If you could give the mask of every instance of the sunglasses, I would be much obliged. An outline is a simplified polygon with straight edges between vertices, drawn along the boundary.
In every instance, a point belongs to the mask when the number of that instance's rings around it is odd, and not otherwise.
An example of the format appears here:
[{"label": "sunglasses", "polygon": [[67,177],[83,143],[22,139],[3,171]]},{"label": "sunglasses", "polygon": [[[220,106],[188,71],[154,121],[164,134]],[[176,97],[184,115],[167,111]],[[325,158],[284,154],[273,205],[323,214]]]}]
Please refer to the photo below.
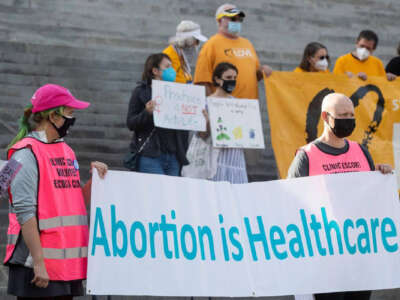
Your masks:
[{"label": "sunglasses", "polygon": [[232,21],[237,22],[243,22],[243,18],[239,16],[236,16],[228,18]]},{"label": "sunglasses", "polygon": [[325,59],[329,60],[329,55],[325,55],[327,56],[319,56],[318,59],[321,60]]}]

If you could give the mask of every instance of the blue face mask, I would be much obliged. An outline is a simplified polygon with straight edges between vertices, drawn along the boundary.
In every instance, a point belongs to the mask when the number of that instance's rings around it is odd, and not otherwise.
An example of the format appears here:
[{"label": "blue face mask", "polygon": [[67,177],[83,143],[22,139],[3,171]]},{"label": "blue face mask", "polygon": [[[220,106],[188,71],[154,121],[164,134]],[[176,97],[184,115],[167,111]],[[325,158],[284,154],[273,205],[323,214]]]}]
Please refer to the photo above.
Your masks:
[{"label": "blue face mask", "polygon": [[162,73],[162,80],[167,81],[174,82],[176,78],[176,71],[171,67],[164,69]]},{"label": "blue face mask", "polygon": [[241,25],[243,25],[239,22],[237,22],[229,21],[228,26],[228,32],[232,34],[239,34],[241,31]]}]

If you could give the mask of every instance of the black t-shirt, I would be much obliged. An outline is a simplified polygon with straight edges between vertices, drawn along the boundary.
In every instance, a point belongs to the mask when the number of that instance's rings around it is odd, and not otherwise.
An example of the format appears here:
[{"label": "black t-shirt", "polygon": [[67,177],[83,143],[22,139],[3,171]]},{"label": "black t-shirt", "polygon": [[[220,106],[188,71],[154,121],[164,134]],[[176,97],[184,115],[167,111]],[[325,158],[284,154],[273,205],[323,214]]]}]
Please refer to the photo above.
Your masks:
[{"label": "black t-shirt", "polygon": [[[291,164],[289,169],[287,178],[305,177],[309,175],[309,162],[308,157],[304,150],[300,149],[297,153],[294,159]],[[327,154],[334,155],[340,155],[346,153],[349,149],[349,144],[347,140],[345,140],[345,146],[342,148],[336,148],[322,142],[318,140],[311,142],[316,146],[317,146],[319,150]],[[374,162],[368,150],[364,146],[360,145],[363,152],[366,157],[369,164],[371,170],[375,170]]]},{"label": "black t-shirt", "polygon": [[387,73],[391,73],[397,76],[400,76],[400,56],[396,56],[398,57],[395,57],[390,61],[386,67],[386,71]]}]

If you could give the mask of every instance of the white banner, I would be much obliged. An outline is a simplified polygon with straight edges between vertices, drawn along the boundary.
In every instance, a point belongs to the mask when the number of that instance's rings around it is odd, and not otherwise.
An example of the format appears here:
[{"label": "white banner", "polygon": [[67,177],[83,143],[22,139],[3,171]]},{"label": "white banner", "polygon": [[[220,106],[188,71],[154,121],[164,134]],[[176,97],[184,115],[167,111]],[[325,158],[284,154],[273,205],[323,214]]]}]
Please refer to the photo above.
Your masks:
[{"label": "white banner", "polygon": [[165,128],[187,130],[202,131],[206,131],[206,121],[202,111],[205,107],[206,102],[205,97],[205,87],[191,84],[184,84],[164,81],[152,80],[152,99],[157,103],[153,113],[155,126]]},{"label": "white banner", "polygon": [[270,296],[341,291],[396,288],[400,287],[400,260],[399,251],[400,209],[395,175],[383,175],[378,172],[351,173],[236,185],[220,182],[129,172],[109,171],[105,180],[99,180],[95,173],[93,178],[87,292],[93,294],[176,296],[221,296],[225,297]]},{"label": "white banner", "polygon": [[213,144],[214,147],[234,148],[264,148],[264,137],[263,133],[258,100],[227,98],[209,98],[207,99]]}]

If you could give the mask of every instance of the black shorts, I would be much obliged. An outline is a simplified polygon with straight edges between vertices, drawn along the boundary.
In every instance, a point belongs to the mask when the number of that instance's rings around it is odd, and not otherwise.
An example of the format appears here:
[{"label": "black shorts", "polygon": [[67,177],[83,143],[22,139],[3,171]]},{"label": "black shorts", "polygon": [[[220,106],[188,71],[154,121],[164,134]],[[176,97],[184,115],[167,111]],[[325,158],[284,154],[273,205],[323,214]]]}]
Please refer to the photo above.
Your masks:
[{"label": "black shorts", "polygon": [[33,269],[18,265],[8,264],[9,270],[8,291],[8,295],[9,294],[19,297],[39,297],[37,298],[45,297],[68,296],[80,296],[84,295],[84,291],[82,283],[82,280],[68,281],[50,281],[47,288],[41,288],[37,287],[33,284],[31,282],[34,277]]}]

